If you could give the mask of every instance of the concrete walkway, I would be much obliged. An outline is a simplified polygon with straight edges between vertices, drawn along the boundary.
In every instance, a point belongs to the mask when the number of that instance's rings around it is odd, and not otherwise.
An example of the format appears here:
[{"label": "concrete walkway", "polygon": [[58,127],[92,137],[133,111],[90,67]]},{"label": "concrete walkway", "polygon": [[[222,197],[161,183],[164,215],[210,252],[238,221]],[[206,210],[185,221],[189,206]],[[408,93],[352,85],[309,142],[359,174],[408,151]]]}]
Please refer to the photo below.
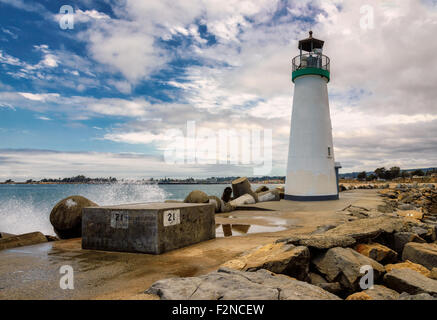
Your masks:
[{"label": "concrete walkway", "polygon": [[[354,190],[341,193],[340,200],[323,202],[302,202],[286,201],[262,203],[250,206],[252,210],[240,210],[225,214],[216,214],[217,234],[221,234],[223,225],[232,225],[233,236],[221,237],[160,255],[155,255],[85,250],[81,249],[81,239],[64,240],[0,251],[0,299],[148,299],[153,298],[142,293],[155,281],[166,278],[195,276],[208,273],[218,268],[221,264],[247,250],[293,234],[303,234],[315,230],[318,226],[345,221],[346,217],[342,210],[350,204],[372,208],[382,203],[375,190]],[[74,271],[74,290],[62,290],[58,284],[61,278],[60,269],[62,265],[71,265]],[[235,234],[245,234],[240,237]]]}]

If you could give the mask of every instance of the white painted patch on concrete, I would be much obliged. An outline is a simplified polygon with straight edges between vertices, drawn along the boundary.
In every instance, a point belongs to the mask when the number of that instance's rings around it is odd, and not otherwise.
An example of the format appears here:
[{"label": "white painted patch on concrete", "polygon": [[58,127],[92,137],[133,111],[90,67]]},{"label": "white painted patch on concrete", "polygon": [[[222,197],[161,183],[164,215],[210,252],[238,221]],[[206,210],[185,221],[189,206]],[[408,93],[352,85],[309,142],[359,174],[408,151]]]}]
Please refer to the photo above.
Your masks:
[{"label": "white painted patch on concrete", "polygon": [[172,210],[167,210],[163,212],[163,223],[164,227],[180,224],[180,209],[174,209]]},{"label": "white painted patch on concrete", "polygon": [[123,212],[113,211],[115,212],[111,212],[111,222],[110,224],[112,228],[116,228],[127,229],[128,227],[129,220],[129,216],[127,212]]}]

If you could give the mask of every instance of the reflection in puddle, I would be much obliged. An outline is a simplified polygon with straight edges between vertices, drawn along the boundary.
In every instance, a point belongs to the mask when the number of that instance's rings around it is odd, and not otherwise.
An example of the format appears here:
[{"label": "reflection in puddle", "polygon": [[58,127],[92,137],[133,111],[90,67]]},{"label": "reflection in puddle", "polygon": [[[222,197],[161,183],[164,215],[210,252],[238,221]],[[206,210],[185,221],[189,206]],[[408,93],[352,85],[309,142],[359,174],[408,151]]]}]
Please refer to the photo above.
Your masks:
[{"label": "reflection in puddle", "polygon": [[284,225],[278,226],[264,226],[258,225],[236,224],[216,224],[216,237],[220,237],[239,236],[250,233],[276,232],[288,229]]}]

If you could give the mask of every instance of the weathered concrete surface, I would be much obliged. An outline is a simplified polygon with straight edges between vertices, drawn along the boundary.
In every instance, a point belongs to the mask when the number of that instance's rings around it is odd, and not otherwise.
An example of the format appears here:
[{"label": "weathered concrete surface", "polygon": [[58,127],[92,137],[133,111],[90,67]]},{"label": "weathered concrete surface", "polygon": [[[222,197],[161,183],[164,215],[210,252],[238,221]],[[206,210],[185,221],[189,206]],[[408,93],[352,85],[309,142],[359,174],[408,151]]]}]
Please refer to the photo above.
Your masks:
[{"label": "weathered concrete surface", "polygon": [[259,270],[255,272],[244,272],[225,268],[221,268],[216,272],[198,277],[165,279],[155,283],[145,292],[147,293],[159,296],[162,300],[269,300],[341,300],[338,297],[316,286],[292,278],[284,275],[280,275],[272,273],[266,270]]},{"label": "weathered concrete surface", "polygon": [[[229,213],[216,215],[216,223],[237,223],[255,226],[275,226],[279,219],[287,230],[271,233],[257,233],[234,237],[214,239],[159,255],[98,251],[81,249],[81,239],[73,239],[50,242],[38,245],[0,251],[0,299],[152,299],[156,297],[143,294],[144,290],[158,280],[173,277],[188,277],[197,276],[211,272],[227,261],[235,258],[250,249],[273,242],[278,239],[299,234],[307,234],[326,224],[337,224],[347,219],[341,210],[351,204],[373,208],[382,203],[375,190],[355,190],[341,193],[339,201],[313,202],[304,202],[282,201],[258,203],[254,205],[262,210],[268,209],[277,211],[236,211]],[[62,265],[71,265],[75,271],[74,276],[75,290],[62,290],[59,286],[60,275],[59,270]]]},{"label": "weathered concrete surface", "polygon": [[149,203],[147,204],[139,204],[112,206],[84,208],[82,220],[82,247],[86,249],[149,253],[158,254],[215,238],[215,210],[212,204],[182,203]]}]

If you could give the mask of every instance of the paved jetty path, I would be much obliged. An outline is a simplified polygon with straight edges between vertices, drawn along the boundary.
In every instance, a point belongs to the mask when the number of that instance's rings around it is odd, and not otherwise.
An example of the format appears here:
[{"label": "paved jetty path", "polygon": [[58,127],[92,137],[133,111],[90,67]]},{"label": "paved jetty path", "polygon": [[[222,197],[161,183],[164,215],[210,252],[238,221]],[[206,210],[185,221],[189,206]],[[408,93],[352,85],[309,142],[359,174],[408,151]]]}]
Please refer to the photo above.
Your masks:
[{"label": "paved jetty path", "polygon": [[[377,190],[354,190],[341,193],[339,201],[313,202],[301,202],[287,201],[258,203],[250,206],[252,210],[240,210],[225,214],[216,215],[216,225],[231,224],[250,225],[248,234],[241,236],[222,237],[159,255],[97,251],[81,249],[81,239],[64,240],[0,251],[0,299],[147,299],[154,298],[142,293],[154,282],[163,278],[197,276],[216,270],[220,265],[247,250],[293,234],[304,234],[314,231],[318,226],[338,223],[348,218],[341,210],[349,205],[362,206],[369,208],[376,208],[378,204],[382,204],[381,198],[377,196]],[[59,269],[64,265],[72,265],[74,272],[74,290],[62,290],[58,284],[62,276]],[[251,233],[253,230],[282,230],[274,232]]]}]

